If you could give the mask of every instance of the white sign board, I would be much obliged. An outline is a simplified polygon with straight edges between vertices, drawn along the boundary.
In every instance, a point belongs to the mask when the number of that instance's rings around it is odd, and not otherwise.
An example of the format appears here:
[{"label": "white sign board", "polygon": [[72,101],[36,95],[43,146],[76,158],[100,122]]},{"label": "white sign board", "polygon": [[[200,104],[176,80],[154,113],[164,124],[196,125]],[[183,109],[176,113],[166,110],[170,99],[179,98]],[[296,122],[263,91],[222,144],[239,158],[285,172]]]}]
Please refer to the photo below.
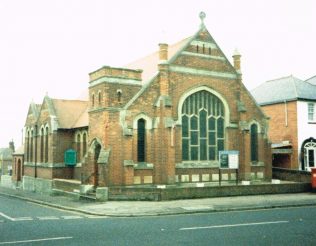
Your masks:
[{"label": "white sign board", "polygon": [[239,167],[239,151],[229,150],[231,151],[219,151],[219,155],[220,167],[222,169],[238,169]]}]

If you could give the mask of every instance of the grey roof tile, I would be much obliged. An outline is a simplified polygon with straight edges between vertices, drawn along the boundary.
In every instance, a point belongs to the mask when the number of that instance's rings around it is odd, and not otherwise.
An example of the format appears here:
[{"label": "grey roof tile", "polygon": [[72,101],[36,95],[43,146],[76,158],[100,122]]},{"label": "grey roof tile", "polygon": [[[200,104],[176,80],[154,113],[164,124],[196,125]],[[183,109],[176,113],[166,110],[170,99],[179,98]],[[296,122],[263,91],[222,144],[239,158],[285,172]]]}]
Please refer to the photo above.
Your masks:
[{"label": "grey roof tile", "polygon": [[306,80],[306,82],[307,82],[313,85],[316,85],[316,75]]},{"label": "grey roof tile", "polygon": [[251,93],[256,100],[259,105],[273,104],[285,101],[289,101],[303,99],[312,100],[316,100],[316,86],[310,83],[301,80],[291,75],[291,76],[281,78],[265,82],[251,91]]}]

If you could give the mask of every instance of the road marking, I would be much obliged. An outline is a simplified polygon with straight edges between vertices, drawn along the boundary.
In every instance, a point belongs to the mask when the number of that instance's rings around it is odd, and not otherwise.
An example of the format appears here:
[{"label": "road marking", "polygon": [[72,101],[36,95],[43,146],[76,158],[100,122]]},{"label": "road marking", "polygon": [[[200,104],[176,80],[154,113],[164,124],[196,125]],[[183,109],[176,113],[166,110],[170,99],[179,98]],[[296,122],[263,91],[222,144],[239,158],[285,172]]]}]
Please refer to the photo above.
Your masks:
[{"label": "road marking", "polygon": [[29,221],[34,219],[30,217],[19,217],[17,218],[13,218],[13,221]]},{"label": "road marking", "polygon": [[47,241],[51,241],[62,240],[71,239],[74,237],[57,237],[55,238],[50,238],[36,239],[30,240],[16,241],[0,242],[0,245],[11,244],[28,243],[36,242]]},{"label": "road marking", "polygon": [[11,221],[19,221],[32,220],[32,218],[30,217],[22,217],[14,218],[9,216],[5,214],[0,212],[0,216],[1,216]]},{"label": "road marking", "polygon": [[[0,216],[11,221],[30,221],[35,219],[42,220],[57,220],[62,219],[66,220],[81,219],[87,218],[88,219],[100,219],[109,218],[106,216],[88,215],[84,216],[76,215],[67,215],[58,217],[56,216],[39,216],[34,218],[30,217],[20,217],[14,218],[9,216],[5,214],[0,212]],[[4,222],[4,220],[0,220],[0,222]]]},{"label": "road marking", "polygon": [[61,219],[55,216],[44,216],[42,217],[36,217],[40,220],[58,220]]},{"label": "road marking", "polygon": [[1,216],[9,220],[14,221],[14,218],[10,217],[11,216],[5,215],[5,214],[0,212],[0,216]]},{"label": "road marking", "polygon": [[178,230],[193,230],[206,229],[223,228],[233,227],[248,226],[262,225],[273,224],[289,223],[289,221],[266,221],[268,222],[263,222],[249,223],[237,224],[219,225],[212,226],[196,227],[181,228]]},{"label": "road marking", "polygon": [[61,216],[62,218],[66,220],[75,219],[83,219],[83,217],[79,216]]},{"label": "road marking", "polygon": [[86,215],[85,217],[89,219],[101,219],[108,218],[108,216],[99,215],[101,216],[95,215]]}]

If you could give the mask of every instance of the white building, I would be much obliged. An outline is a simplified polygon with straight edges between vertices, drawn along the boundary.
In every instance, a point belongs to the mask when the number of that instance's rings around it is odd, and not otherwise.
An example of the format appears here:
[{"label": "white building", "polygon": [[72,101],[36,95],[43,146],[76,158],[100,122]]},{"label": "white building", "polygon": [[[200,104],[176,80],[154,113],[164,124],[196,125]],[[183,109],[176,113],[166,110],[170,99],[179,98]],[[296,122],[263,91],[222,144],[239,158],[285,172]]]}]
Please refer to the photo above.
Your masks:
[{"label": "white building", "polygon": [[294,169],[305,170],[309,171],[311,167],[316,167],[316,76],[304,81],[289,75],[288,77],[281,78],[265,82],[253,90],[251,92],[257,102],[262,108],[268,117],[270,117],[269,137],[272,142],[273,166]]}]

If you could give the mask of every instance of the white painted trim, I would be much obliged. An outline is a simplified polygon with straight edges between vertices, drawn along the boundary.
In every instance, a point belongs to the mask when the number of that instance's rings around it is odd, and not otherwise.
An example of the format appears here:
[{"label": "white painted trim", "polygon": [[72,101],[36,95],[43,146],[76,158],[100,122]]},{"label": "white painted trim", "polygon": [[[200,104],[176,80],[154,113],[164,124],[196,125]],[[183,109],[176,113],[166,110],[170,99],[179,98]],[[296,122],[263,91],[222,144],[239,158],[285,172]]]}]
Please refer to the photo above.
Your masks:
[{"label": "white painted trim", "polygon": [[226,58],[221,56],[214,56],[207,54],[197,53],[186,51],[182,51],[180,55],[193,56],[199,57],[212,59],[217,60],[226,61]]},{"label": "white painted trim", "polygon": [[189,68],[184,66],[170,65],[169,67],[170,71],[175,72],[183,73],[188,74],[206,76],[215,77],[231,79],[237,79],[237,75],[234,73],[226,73],[213,71],[200,69],[193,68]]},{"label": "white painted trim", "polygon": [[145,125],[147,130],[148,130],[152,129],[153,125],[153,121],[152,118],[151,118],[145,114],[143,113],[141,113],[135,117],[133,121],[133,129],[138,129],[138,128],[137,124],[138,120],[143,118],[146,122],[146,124]]},{"label": "white painted trim", "polygon": [[74,142],[77,143],[78,143],[78,135],[80,139],[79,143],[80,142],[82,142],[82,138],[81,133],[80,131],[76,131],[75,136]]},{"label": "white painted trim", "polygon": [[261,125],[260,125],[258,121],[257,123],[257,121],[253,119],[253,120],[249,122],[248,126],[249,130],[251,130],[251,126],[252,124],[256,124],[258,128],[258,134],[262,132]]},{"label": "white painted trim", "polygon": [[224,111],[225,128],[230,125],[230,112],[228,104],[226,100],[221,94],[214,90],[206,86],[201,86],[191,89],[183,94],[182,95],[179,100],[178,105],[178,120],[175,124],[182,125],[181,114],[182,116],[182,107],[185,100],[191,95],[197,92],[204,90],[209,92],[214,95],[220,99],[224,106],[225,112]]},{"label": "white painted trim", "polygon": [[90,82],[89,88],[90,87],[92,87],[104,82],[111,83],[125,84],[134,85],[142,85],[141,81],[140,80],[124,78],[120,78],[106,77],[107,76],[100,78]]},{"label": "white painted trim", "polygon": [[[48,123],[47,122],[44,126],[44,135],[48,135],[49,131],[50,128]],[[47,129],[48,129],[48,130],[47,131]]]}]

